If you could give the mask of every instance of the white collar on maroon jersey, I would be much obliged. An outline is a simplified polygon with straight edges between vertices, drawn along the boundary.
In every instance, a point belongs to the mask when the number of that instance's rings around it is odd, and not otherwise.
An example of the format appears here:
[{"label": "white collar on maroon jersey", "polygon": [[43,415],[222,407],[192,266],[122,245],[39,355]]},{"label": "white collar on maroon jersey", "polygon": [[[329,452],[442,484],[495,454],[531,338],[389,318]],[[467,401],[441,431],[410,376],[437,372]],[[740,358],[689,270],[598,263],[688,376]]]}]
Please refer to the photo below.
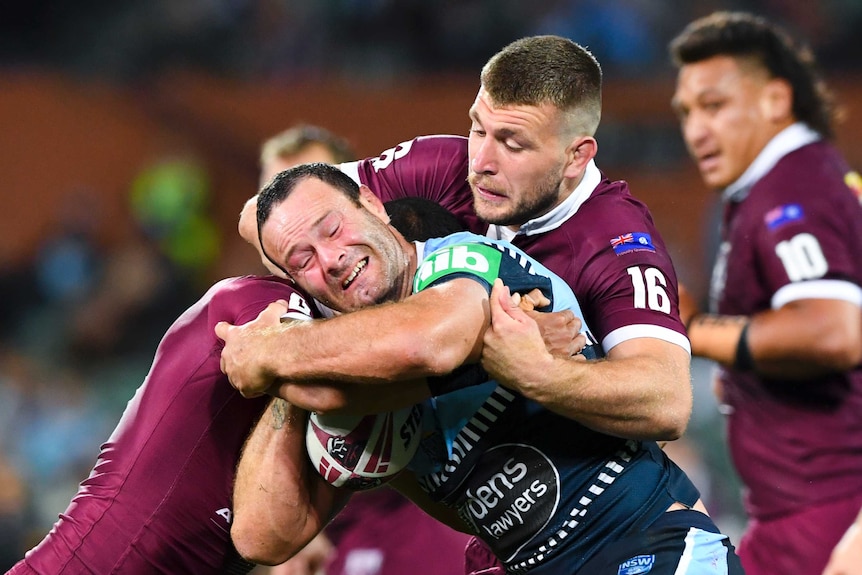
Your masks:
[{"label": "white collar on maroon jersey", "polygon": [[547,232],[558,227],[576,213],[581,205],[587,200],[602,180],[602,174],[595,164],[595,160],[591,160],[586,167],[582,180],[567,198],[559,205],[547,213],[537,218],[530,220],[521,226],[517,231],[513,231],[507,227],[491,224],[485,236],[509,241],[517,235],[534,235]]},{"label": "white collar on maroon jersey", "polygon": [[731,201],[740,202],[747,196],[751,188],[763,177],[786,155],[806,145],[822,139],[820,134],[801,122],[797,122],[781,131],[771,140],[767,144],[745,171],[737,180],[724,189],[722,195],[723,201]]}]

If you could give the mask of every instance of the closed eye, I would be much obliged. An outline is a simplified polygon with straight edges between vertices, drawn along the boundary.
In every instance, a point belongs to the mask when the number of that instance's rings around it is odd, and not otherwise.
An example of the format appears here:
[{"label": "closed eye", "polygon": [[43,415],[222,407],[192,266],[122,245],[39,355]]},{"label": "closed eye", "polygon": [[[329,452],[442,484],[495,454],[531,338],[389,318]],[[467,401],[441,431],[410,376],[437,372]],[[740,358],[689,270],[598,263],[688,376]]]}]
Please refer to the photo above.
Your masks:
[{"label": "closed eye", "polygon": [[309,265],[312,259],[312,253],[309,251],[302,250],[304,251],[295,252],[289,259],[287,263],[288,268],[291,272],[291,273],[304,271]]}]

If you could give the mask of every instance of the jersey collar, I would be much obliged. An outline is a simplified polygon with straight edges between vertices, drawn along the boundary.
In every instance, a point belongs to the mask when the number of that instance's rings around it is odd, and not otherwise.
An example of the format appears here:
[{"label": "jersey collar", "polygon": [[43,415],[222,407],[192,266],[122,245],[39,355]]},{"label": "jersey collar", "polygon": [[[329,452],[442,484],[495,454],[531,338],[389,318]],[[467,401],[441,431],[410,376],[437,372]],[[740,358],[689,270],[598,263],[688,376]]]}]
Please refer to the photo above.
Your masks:
[{"label": "jersey collar", "polygon": [[751,188],[762,178],[786,155],[802,147],[821,139],[821,135],[800,121],[786,128],[773,137],[739,178],[723,190],[722,197],[725,202],[729,201],[740,202],[747,196]]},{"label": "jersey collar", "polygon": [[603,179],[601,173],[592,159],[587,165],[582,180],[575,189],[563,202],[547,213],[525,223],[516,232],[505,226],[491,224],[486,235],[493,238],[509,241],[517,235],[534,235],[547,232],[558,227],[576,213],[579,208],[590,196]]}]

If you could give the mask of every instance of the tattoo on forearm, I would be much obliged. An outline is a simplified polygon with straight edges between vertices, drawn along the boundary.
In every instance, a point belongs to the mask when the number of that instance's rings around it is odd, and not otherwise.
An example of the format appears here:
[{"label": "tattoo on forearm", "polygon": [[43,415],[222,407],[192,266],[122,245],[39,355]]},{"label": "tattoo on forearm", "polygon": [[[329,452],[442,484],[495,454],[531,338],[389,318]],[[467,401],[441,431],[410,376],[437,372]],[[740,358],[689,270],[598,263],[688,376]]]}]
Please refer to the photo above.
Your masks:
[{"label": "tattoo on forearm", "polygon": [[744,323],[750,319],[745,316],[731,315],[698,314],[689,321],[689,326],[697,324],[703,326],[715,326],[738,325]]},{"label": "tattoo on forearm", "polygon": [[285,400],[278,398],[273,401],[271,408],[273,418],[272,425],[273,429],[280,429],[284,426],[285,422],[286,409],[287,405]]}]

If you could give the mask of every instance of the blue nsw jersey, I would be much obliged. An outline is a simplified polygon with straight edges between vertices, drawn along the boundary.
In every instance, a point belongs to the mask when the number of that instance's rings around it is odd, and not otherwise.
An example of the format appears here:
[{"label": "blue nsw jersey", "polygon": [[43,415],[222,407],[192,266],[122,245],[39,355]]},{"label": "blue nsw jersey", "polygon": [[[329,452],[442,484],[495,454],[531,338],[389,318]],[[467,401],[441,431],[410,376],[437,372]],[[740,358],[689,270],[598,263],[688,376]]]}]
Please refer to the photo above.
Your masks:
[{"label": "blue nsw jersey", "polygon": [[[652,523],[676,500],[692,506],[700,495],[682,471],[654,443],[628,440],[596,432],[489,380],[434,397],[425,404],[426,437],[411,465],[425,491],[434,499],[457,509],[460,515],[506,565],[507,573],[572,574],[602,546]],[[582,329],[590,343],[594,342],[574,294],[564,281],[511,244],[468,233],[461,233],[420,243],[420,262],[414,281],[414,292],[458,277],[469,277],[490,288],[497,276],[514,292],[524,293],[538,287],[551,300],[549,310],[571,309],[583,322]],[[587,357],[596,357],[597,346],[589,346]]]}]

